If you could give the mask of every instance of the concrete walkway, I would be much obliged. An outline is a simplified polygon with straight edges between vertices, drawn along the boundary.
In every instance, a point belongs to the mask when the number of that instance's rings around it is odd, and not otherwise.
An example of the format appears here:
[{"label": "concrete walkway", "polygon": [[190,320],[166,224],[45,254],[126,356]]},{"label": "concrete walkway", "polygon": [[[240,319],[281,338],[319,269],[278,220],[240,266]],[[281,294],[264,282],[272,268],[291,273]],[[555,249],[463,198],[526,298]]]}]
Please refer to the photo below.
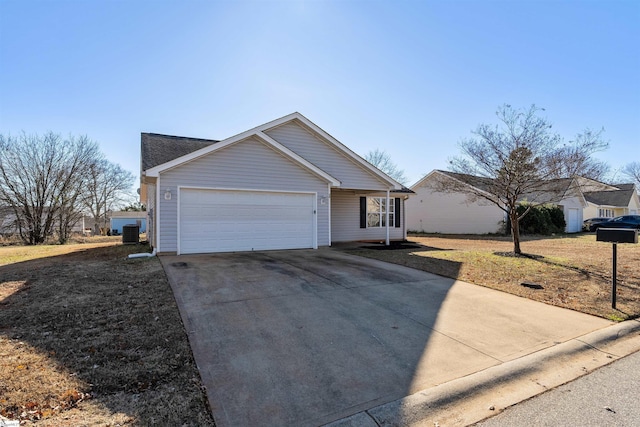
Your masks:
[{"label": "concrete walkway", "polygon": [[[537,366],[529,366],[525,360],[533,354],[542,358],[534,363],[548,367],[559,362],[544,356],[562,347],[565,354],[581,354],[581,348],[591,346],[587,341],[575,341],[595,331],[608,336],[609,321],[416,270],[323,248],[318,250],[283,251],[168,257],[160,258],[173,289],[207,393],[217,426],[272,425],[316,426],[333,422],[337,425],[435,425],[429,416],[437,405],[451,409],[456,396],[469,397],[474,387],[476,392],[505,373],[499,370],[510,366],[512,376],[535,383],[528,374],[537,375]],[[474,419],[459,417],[441,425],[465,425],[489,416],[477,411]],[[480,381],[465,383],[464,392],[454,383],[485,375]],[[586,370],[594,364],[580,361]],[[481,410],[488,411],[489,401],[484,403]]]}]

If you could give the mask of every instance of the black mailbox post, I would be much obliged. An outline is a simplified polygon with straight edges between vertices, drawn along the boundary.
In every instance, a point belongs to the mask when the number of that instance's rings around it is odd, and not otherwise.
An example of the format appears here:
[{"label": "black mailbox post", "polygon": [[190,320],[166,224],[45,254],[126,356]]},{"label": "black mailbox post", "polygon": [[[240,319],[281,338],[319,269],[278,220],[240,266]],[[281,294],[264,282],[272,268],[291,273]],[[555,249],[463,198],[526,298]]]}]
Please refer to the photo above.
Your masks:
[{"label": "black mailbox post", "polygon": [[597,228],[596,241],[610,242],[613,246],[612,267],[613,270],[612,275],[612,308],[616,309],[617,278],[617,243],[629,243],[638,244],[638,230],[634,229],[599,228]]}]

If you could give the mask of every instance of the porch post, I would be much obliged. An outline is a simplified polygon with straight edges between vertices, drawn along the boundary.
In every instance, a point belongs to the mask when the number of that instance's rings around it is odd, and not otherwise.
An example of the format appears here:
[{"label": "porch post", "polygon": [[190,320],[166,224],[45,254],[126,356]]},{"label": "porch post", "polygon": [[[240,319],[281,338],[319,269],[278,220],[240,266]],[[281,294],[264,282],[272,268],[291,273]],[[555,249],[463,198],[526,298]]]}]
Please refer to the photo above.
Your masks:
[{"label": "porch post", "polygon": [[388,247],[390,244],[390,236],[389,221],[390,199],[390,190],[387,190],[386,195],[386,206],[385,213],[386,235],[386,239],[385,243]]}]

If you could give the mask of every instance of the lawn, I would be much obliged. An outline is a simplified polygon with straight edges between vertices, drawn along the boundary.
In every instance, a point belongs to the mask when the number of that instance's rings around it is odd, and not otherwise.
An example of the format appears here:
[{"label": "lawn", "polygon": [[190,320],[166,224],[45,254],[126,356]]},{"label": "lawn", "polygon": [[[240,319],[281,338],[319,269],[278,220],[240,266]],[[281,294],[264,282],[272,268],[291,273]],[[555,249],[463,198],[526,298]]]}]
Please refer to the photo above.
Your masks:
[{"label": "lawn", "polygon": [[129,253],[148,251],[146,245],[120,245],[121,238],[104,238],[80,244],[26,247],[25,246],[0,247],[0,415],[22,421],[21,425],[56,426],[100,425],[215,425],[208,409],[206,399],[172,292],[157,258],[127,259]]},{"label": "lawn", "polygon": [[409,235],[410,248],[382,250],[374,245],[364,244],[348,251],[354,254],[383,260],[458,279],[550,304],[575,310],[613,320],[623,320],[640,316],[640,245],[618,244],[618,269],[617,310],[611,308],[612,268],[612,247],[610,243],[597,242],[593,233],[549,237],[531,236],[523,238],[521,248],[529,257],[506,256],[514,248],[509,237],[474,236]]}]

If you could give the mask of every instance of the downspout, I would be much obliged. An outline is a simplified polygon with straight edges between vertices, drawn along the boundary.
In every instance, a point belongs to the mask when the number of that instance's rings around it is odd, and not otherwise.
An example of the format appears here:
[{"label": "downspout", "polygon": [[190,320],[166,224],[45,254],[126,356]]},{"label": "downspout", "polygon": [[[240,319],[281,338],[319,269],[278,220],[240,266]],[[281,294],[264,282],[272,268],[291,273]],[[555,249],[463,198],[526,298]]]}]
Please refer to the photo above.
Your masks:
[{"label": "downspout", "polygon": [[331,196],[332,196],[331,189],[331,183],[327,184],[328,200],[327,212],[328,218],[328,245],[332,247],[332,235],[331,231],[332,223],[332,217]]},{"label": "downspout", "polygon": [[160,231],[159,233],[160,225],[160,212],[161,208],[160,193],[160,176],[159,173],[156,182],[156,196],[154,210],[155,208],[154,217],[154,243],[153,247],[159,251],[160,249]]},{"label": "downspout", "polygon": [[128,255],[129,260],[130,259],[135,258],[152,257],[156,255],[156,250],[155,247],[151,253],[137,253]]},{"label": "downspout", "polygon": [[402,200],[402,218],[403,236],[403,240],[407,241],[407,235],[406,216],[406,208],[405,210],[406,202],[409,196],[405,196]]},{"label": "downspout", "polygon": [[386,238],[385,242],[386,246],[390,246],[390,232],[389,221],[390,199],[390,190],[387,190],[386,195],[386,203],[385,214],[386,234]]}]

